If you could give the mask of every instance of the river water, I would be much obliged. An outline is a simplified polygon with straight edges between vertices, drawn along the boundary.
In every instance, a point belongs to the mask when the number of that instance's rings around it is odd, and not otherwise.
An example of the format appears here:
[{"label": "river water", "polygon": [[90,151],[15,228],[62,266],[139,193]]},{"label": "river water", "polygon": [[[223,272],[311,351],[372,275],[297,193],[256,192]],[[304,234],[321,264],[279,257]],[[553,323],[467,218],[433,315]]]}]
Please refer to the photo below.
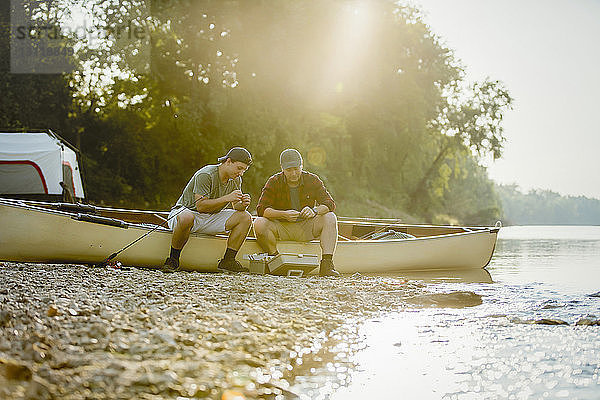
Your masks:
[{"label": "river water", "polygon": [[[425,291],[434,292],[467,291],[482,295],[482,305],[467,307],[411,307],[362,322],[357,328],[357,344],[361,348],[352,355],[353,369],[334,363],[328,363],[329,372],[337,373],[339,384],[324,383],[316,378],[297,379],[295,389],[306,399],[532,399],[600,399],[600,326],[584,326],[575,324],[583,318],[600,319],[600,227],[540,226],[502,228],[494,256],[485,274],[477,276],[442,276],[425,278]],[[538,323],[545,319],[561,320],[569,325],[548,325]]]}]

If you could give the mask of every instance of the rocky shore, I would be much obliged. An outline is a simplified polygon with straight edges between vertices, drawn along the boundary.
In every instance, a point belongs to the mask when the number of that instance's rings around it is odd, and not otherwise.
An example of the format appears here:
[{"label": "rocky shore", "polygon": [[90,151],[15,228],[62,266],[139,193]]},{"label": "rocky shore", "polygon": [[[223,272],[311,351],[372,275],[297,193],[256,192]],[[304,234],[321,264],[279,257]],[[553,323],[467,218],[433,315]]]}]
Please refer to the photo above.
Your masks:
[{"label": "rocky shore", "polygon": [[88,266],[0,263],[0,398],[7,399],[132,399],[292,399],[300,397],[292,388],[298,378],[318,374],[323,383],[334,387],[344,384],[344,372],[351,368],[351,356],[360,344],[356,323],[388,311],[398,310],[424,294],[423,285],[419,282],[386,277],[371,277],[358,274],[337,279],[313,277],[291,278],[245,274],[220,274],[182,272],[166,275],[154,270],[98,268]]}]

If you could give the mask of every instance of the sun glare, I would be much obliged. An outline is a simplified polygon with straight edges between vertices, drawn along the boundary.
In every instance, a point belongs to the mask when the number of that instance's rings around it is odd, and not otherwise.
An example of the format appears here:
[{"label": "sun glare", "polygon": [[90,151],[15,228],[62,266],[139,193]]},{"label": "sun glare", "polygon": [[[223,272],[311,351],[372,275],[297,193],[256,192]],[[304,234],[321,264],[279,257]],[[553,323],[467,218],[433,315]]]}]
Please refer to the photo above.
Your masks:
[{"label": "sun glare", "polygon": [[326,93],[340,93],[347,85],[348,80],[352,79],[353,75],[358,72],[365,61],[373,27],[372,13],[368,2],[358,2],[341,8],[339,16],[331,29],[328,57],[324,62],[322,87]]}]

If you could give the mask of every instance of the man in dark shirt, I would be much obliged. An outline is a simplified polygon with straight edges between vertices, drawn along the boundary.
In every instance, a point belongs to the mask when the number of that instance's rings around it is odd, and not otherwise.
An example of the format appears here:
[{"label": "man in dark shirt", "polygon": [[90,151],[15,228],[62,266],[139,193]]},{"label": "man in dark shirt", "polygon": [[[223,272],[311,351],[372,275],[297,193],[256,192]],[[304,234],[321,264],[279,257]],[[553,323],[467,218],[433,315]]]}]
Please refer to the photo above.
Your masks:
[{"label": "man in dark shirt", "polygon": [[285,149],[280,156],[280,163],[282,171],[270,177],[263,188],[257,209],[258,218],[254,221],[254,228],[258,242],[262,249],[270,255],[278,254],[276,240],[308,241],[319,238],[322,251],[322,258],[319,272],[321,276],[340,276],[335,269],[332,258],[335,251],[337,240],[337,219],[334,213],[335,203],[317,175],[303,170],[302,156],[296,149]]}]

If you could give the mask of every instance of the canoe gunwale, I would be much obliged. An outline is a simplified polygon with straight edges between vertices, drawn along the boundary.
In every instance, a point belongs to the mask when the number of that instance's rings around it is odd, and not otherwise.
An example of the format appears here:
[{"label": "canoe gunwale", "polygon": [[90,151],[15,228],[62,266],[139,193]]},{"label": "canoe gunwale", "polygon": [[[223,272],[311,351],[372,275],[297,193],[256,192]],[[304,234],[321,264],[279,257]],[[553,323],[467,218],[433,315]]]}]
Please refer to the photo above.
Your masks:
[{"label": "canoe gunwale", "polygon": [[[458,229],[463,228],[464,232],[456,232],[438,235],[422,236],[413,238],[381,239],[375,240],[363,239],[359,239],[344,241],[338,241],[338,245],[347,245],[357,243],[396,243],[437,239],[467,235],[487,233],[499,233],[500,227],[470,227],[448,226],[429,225],[399,224],[394,225],[380,222],[355,221],[358,225],[379,226],[389,226],[391,229],[395,227],[399,228],[422,227]],[[47,205],[51,203],[23,201],[18,199],[10,199],[0,198],[0,204],[19,208],[23,208],[34,211],[48,213],[68,217],[80,222],[95,223],[89,221],[81,220],[77,218],[78,213],[41,206],[37,204]],[[158,232],[171,233],[172,229],[159,225],[147,223],[137,223],[120,220],[130,228],[149,231],[154,230]],[[215,238],[227,239],[228,235],[224,234],[210,235],[194,233],[190,236],[201,238],[203,237],[210,238]],[[158,213],[154,211],[146,211],[115,209],[97,206],[98,210],[113,211],[120,211],[149,213]],[[248,236],[246,240],[256,240],[255,236]],[[318,243],[318,240],[313,240],[309,243]],[[345,223],[355,223],[348,221],[339,221]],[[286,241],[279,241],[282,243]]]},{"label": "canoe gunwale", "polygon": [[[126,250],[116,259],[126,265],[156,268],[162,264],[170,243],[172,231],[159,225],[144,223],[127,222],[128,229],[75,219],[77,213],[58,210],[17,200],[0,199],[0,218],[7,228],[0,232],[0,260],[20,262],[70,262],[86,264],[96,264],[113,252],[153,230],[146,239]],[[344,273],[381,273],[405,271],[480,269],[488,264],[493,254],[499,229],[494,227],[471,230],[454,227],[455,232],[405,239],[395,239],[339,241],[335,257],[337,269]],[[182,268],[210,272],[216,271],[216,261],[226,248],[227,235],[212,235],[193,234],[182,256]],[[279,242],[280,251],[301,254],[321,254],[318,239],[308,243],[296,242]],[[252,254],[261,251],[255,237],[248,237],[239,254]],[[444,231],[433,229],[431,233],[440,233]]]},{"label": "canoe gunwale", "polygon": [[[444,225],[422,224],[412,224],[402,223],[400,220],[392,219],[361,217],[348,217],[338,216],[337,218],[339,223],[345,224],[380,227],[388,226],[391,228],[415,228],[460,229],[467,231],[471,230],[475,231],[487,229],[493,229],[497,227],[477,226],[460,226]],[[20,207],[34,207],[38,209],[52,210],[58,212],[72,213],[75,211],[64,211],[56,208],[56,205],[61,203],[54,203],[35,201],[6,198],[0,198],[0,203],[5,203],[8,205],[16,205]],[[124,209],[99,206],[92,206],[99,212],[109,212],[127,214],[139,214],[152,216],[156,214],[162,217],[168,216],[169,212],[165,211]],[[254,220],[258,216],[252,216]]]},{"label": "canoe gunwale", "polygon": [[[437,239],[441,239],[449,237],[487,233],[498,233],[501,228],[493,227],[477,227],[476,230],[469,230],[462,232],[451,233],[439,235],[424,236],[412,238],[382,239],[376,240],[360,239],[345,241],[338,241],[338,245],[347,245],[357,243],[396,243]],[[0,204],[22,208],[34,211],[60,215],[74,219],[79,222],[95,223],[88,221],[76,219],[77,213],[59,210],[26,203],[19,200],[14,200],[5,201],[6,199],[0,197]],[[151,224],[135,223],[123,221],[130,228],[149,231],[153,229],[158,232],[171,233],[172,230],[163,226]],[[194,233],[190,236],[201,238],[214,238],[227,239],[228,235],[224,234],[210,235]],[[439,227],[434,225],[400,225],[403,227]],[[363,222],[361,224],[387,226],[391,224],[379,223],[372,223]],[[247,240],[256,240],[255,236],[248,236]],[[318,243],[318,240],[312,240],[311,243]],[[447,228],[464,228],[460,227],[452,226]],[[293,243],[292,241],[280,241],[280,243],[288,242]],[[117,210],[115,209],[110,209],[104,208],[107,210]],[[444,228],[445,226],[438,226]]]}]

